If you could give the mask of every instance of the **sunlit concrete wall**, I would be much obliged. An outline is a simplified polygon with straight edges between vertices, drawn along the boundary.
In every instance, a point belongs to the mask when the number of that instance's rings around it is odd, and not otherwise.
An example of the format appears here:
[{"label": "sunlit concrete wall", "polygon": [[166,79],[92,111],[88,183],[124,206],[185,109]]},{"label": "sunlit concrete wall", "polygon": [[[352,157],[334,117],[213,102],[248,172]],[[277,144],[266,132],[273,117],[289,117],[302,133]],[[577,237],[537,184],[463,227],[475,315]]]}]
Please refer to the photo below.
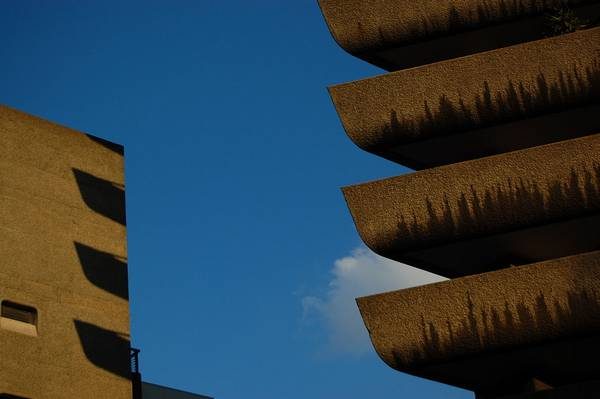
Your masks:
[{"label": "sunlit concrete wall", "polygon": [[118,399],[132,398],[129,364],[129,328],[123,148],[119,146],[5,107],[0,108],[0,301],[32,307],[37,311],[37,320],[28,335],[13,326],[19,322],[3,316],[0,326],[0,393],[32,398],[97,398]]},{"label": "sunlit concrete wall", "polygon": [[[403,69],[540,39],[546,35],[544,14],[563,4],[563,0],[389,0],[319,0],[324,17],[333,36],[340,46],[350,53],[366,61],[390,71]],[[578,18],[593,21],[600,15],[600,2],[596,0],[569,0],[572,11]]]},{"label": "sunlit concrete wall", "polygon": [[[600,0],[419,0],[319,0],[326,22],[339,45],[354,56],[393,72],[331,87],[330,93],[346,133],[361,149],[419,171],[413,173],[343,188],[344,195],[362,240],[379,255],[448,277],[453,280],[356,299],[377,354],[391,367],[407,373],[475,391],[476,399],[598,397],[599,314],[600,184],[600,149],[599,100]],[[565,27],[557,23],[569,14],[570,26]]]}]

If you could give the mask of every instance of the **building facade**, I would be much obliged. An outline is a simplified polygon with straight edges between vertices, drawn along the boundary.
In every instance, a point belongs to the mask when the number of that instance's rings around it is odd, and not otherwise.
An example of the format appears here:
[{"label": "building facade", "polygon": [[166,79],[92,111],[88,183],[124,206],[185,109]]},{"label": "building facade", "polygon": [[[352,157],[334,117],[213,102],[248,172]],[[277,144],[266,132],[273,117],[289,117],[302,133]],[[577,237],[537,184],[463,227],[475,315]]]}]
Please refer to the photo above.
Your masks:
[{"label": "building facade", "polygon": [[131,399],[129,356],[130,347],[124,181],[123,147],[43,120],[5,107],[0,107],[0,242],[2,265],[0,269],[0,393],[25,398],[90,398]]},{"label": "building facade", "polygon": [[130,333],[125,203],[124,151],[122,146],[44,120],[0,105],[0,398],[15,399],[174,399],[209,398],[142,382],[136,349],[130,347]]},{"label": "building facade", "polygon": [[356,299],[375,350],[389,366],[400,371],[474,391],[477,398],[594,398],[600,393],[600,369],[596,363],[600,348],[600,118],[600,37],[598,0],[561,1],[557,0],[320,0],[321,9],[336,41],[351,54],[390,71],[380,76],[330,87],[330,93],[346,133],[361,149],[416,170],[412,173],[342,189],[360,237],[375,253],[448,277],[448,281]]},{"label": "building facade", "polygon": [[142,385],[142,390],[141,390],[143,399],[213,399],[207,396],[195,394],[179,390],[145,382],[143,382]]}]

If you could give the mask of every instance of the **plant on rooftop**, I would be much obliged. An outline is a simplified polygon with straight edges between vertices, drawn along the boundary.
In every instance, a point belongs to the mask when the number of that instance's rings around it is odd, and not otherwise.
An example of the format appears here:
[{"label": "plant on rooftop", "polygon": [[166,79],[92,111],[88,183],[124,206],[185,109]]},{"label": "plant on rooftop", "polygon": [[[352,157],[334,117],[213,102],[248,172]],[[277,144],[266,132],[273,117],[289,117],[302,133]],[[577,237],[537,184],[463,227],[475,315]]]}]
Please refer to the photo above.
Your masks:
[{"label": "plant on rooftop", "polygon": [[569,7],[567,2],[562,2],[564,3],[554,8],[545,15],[545,22],[546,36],[555,36],[574,32],[578,30],[586,28],[587,24],[576,15],[573,10]]}]

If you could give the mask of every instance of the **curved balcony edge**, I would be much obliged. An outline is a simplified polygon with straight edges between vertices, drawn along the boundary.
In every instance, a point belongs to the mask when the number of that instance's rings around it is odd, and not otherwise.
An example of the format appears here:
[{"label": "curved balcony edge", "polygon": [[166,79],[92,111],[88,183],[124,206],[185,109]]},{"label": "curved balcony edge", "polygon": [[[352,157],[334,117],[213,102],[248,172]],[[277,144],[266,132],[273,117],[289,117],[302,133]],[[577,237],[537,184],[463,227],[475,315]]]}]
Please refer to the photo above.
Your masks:
[{"label": "curved balcony edge", "polygon": [[412,168],[419,169],[468,160],[595,133],[600,130],[600,123],[596,116],[600,107],[600,27],[584,31],[402,71],[330,87],[329,92],[346,133],[353,142],[362,149]]},{"label": "curved balcony edge", "polygon": [[[396,370],[481,392],[498,390],[503,384],[518,382],[534,376],[553,386],[559,386],[593,377],[596,369],[596,357],[600,350],[600,251],[584,254],[436,283],[357,299],[359,309],[375,350],[385,363]],[[538,375],[528,375],[535,369]]]},{"label": "curved balcony edge", "polygon": [[[339,46],[352,55],[389,71],[403,69],[499,48],[543,38],[548,32],[545,15],[561,4],[560,0],[541,1],[531,0],[517,2],[502,0],[493,1],[477,0],[460,1],[452,0],[444,2],[429,0],[416,2],[408,0],[371,0],[366,2],[358,0],[318,0],[319,6],[332,36]],[[572,11],[582,21],[597,18],[600,14],[599,0],[575,0],[571,2]]]},{"label": "curved balcony edge", "polygon": [[600,217],[600,133],[590,136],[440,167],[348,187],[342,189],[358,232],[367,246],[380,255],[448,277],[456,277],[590,251],[600,248],[600,237],[595,232],[595,225]]}]

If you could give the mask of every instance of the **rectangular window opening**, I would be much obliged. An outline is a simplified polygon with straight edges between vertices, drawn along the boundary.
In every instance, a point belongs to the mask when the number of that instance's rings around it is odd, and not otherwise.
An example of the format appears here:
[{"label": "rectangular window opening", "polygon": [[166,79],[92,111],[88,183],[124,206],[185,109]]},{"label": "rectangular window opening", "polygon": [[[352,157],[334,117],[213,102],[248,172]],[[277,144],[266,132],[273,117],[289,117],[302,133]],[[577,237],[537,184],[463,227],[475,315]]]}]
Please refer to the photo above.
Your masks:
[{"label": "rectangular window opening", "polygon": [[37,310],[30,306],[24,305],[5,300],[1,302],[0,321],[0,328],[13,331],[27,335],[33,336],[37,336]]}]

